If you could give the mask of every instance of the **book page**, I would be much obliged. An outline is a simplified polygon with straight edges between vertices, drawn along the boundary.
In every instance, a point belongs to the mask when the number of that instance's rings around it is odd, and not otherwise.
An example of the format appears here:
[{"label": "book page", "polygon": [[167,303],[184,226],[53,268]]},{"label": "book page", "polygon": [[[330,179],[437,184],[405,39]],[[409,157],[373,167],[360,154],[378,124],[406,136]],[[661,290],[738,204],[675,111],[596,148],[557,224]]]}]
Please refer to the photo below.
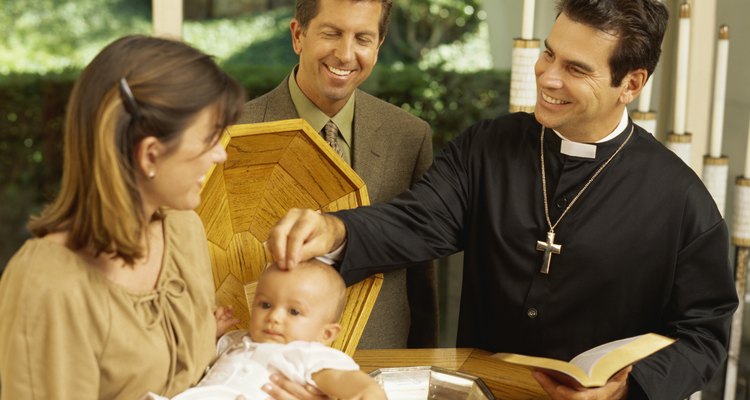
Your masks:
[{"label": "book page", "polygon": [[542,357],[529,356],[511,353],[496,353],[491,357],[507,362],[519,365],[553,371],[566,375],[585,386],[588,378],[584,371],[575,365],[564,361]]},{"label": "book page", "polygon": [[675,342],[675,340],[667,337],[652,333],[641,335],[614,341],[598,346],[580,354],[568,362],[542,357],[538,357],[507,353],[497,353],[492,356],[506,362],[529,367],[556,371],[569,376],[579,382],[582,386],[589,387],[603,386],[618,371],[625,367],[634,363]]},{"label": "book page", "polygon": [[599,360],[612,351],[629,343],[639,338],[641,336],[632,337],[618,340],[598,346],[578,355],[569,362],[584,370],[588,376],[592,375],[593,368]]}]

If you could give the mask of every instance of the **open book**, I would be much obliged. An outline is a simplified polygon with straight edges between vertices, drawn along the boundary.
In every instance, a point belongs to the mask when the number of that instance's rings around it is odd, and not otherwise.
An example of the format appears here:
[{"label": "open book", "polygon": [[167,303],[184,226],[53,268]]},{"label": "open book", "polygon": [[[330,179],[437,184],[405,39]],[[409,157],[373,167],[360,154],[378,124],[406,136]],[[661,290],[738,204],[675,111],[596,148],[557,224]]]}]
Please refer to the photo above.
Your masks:
[{"label": "open book", "polygon": [[[648,333],[603,344],[580,354],[568,362],[549,358],[529,356],[507,353],[497,353],[492,356],[506,362],[551,371],[551,375],[564,378],[568,377],[574,380],[570,386],[575,386],[576,381],[582,387],[597,387],[605,385],[612,376],[622,369],[638,361],[675,342],[676,340],[652,333]],[[569,379],[559,379],[563,382],[571,383]]]}]

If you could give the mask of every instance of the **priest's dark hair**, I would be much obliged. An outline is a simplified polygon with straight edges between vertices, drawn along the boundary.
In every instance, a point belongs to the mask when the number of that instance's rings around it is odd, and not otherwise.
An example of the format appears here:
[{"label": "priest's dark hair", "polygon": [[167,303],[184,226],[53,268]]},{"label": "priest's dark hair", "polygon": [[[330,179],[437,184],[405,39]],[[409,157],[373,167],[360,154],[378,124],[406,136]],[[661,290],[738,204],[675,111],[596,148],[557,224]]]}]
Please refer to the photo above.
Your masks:
[{"label": "priest's dark hair", "polygon": [[650,78],[661,56],[661,45],[669,18],[667,9],[659,0],[560,0],[558,4],[558,16],[562,13],[572,20],[605,32],[615,34],[618,38],[618,42],[609,60],[612,76],[611,82],[612,86],[619,86],[623,78],[628,72],[641,68],[646,69]]},{"label": "priest's dark hair", "polygon": [[[297,0],[296,5],[294,18],[298,21],[305,33],[308,27],[310,21],[316,17],[319,11],[319,6],[320,0]],[[380,2],[382,6],[379,27],[379,41],[382,42],[386,36],[390,19],[390,14],[392,6],[393,0],[346,0],[351,2],[371,1]]]}]

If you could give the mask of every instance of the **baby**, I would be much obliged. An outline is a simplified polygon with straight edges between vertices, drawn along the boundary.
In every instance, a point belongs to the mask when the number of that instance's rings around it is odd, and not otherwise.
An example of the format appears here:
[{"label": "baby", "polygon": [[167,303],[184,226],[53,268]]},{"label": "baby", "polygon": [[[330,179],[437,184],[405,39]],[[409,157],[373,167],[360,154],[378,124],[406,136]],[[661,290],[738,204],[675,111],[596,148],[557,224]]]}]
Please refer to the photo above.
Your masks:
[{"label": "baby", "polygon": [[[175,396],[173,400],[204,398],[234,400],[242,396],[247,399],[268,398],[260,388],[268,382],[271,373],[277,372],[300,384],[311,384],[330,397],[344,399],[386,399],[385,393],[373,379],[359,369],[353,359],[344,353],[329,347],[340,331],[339,319],[343,310],[345,299],[345,285],[339,274],[331,266],[316,260],[311,260],[290,271],[282,271],[273,264],[260,275],[251,309],[249,332],[233,331],[220,338],[217,351],[219,357],[198,385]],[[165,399],[151,394],[149,399]]]}]

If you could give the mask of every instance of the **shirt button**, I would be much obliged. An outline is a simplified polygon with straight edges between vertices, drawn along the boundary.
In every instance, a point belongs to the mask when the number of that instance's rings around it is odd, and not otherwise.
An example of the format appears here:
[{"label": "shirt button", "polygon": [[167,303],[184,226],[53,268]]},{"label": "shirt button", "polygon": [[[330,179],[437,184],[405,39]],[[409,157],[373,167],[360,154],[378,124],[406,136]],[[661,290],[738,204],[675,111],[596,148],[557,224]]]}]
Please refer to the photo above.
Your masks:
[{"label": "shirt button", "polygon": [[532,319],[536,318],[538,314],[538,310],[534,308],[529,308],[527,311],[527,316],[531,319]]},{"label": "shirt button", "polygon": [[567,201],[566,197],[562,197],[558,199],[556,203],[557,208],[562,209],[566,206],[568,201]]}]

